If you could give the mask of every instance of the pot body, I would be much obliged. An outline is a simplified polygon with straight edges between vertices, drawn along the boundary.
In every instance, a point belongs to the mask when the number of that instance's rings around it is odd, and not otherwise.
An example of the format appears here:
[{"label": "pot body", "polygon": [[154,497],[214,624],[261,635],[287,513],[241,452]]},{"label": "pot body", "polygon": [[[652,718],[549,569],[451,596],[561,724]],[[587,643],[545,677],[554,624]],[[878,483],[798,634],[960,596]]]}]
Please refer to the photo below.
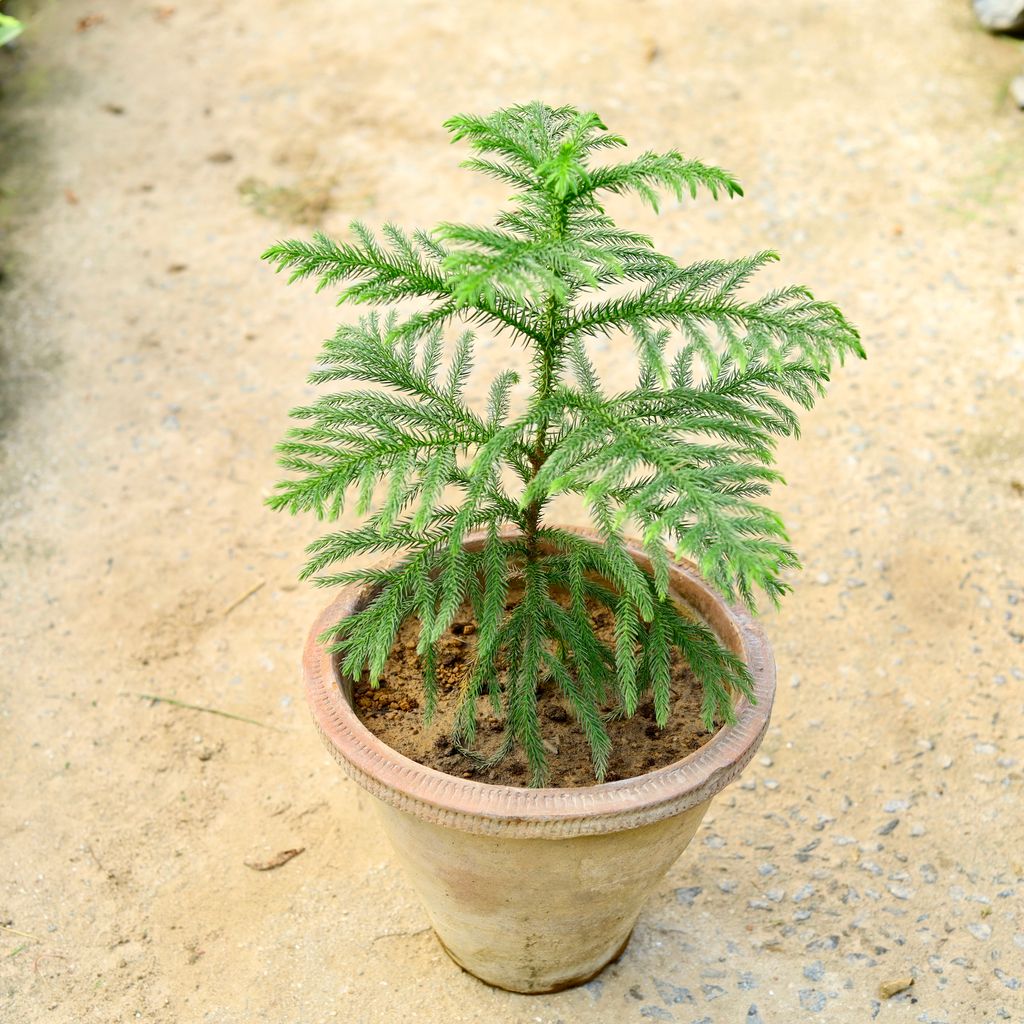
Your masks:
[{"label": "pot body", "polygon": [[501,988],[524,993],[552,992],[588,981],[624,950],[645,900],[690,841],[711,801],[705,801],[672,817],[628,830],[569,838],[505,838],[498,835],[479,835],[438,825],[380,802],[382,821],[408,878],[416,889],[441,944],[455,962],[485,982]]},{"label": "pot body", "polygon": [[[387,746],[364,726],[352,707],[352,682],[339,676],[335,659],[317,637],[374,598],[368,589],[347,588],[326,608],[312,628],[303,658],[307,698],[327,749],[352,778],[378,800],[384,825],[400,860],[418,892],[441,943],[456,962],[489,984],[520,992],[548,992],[586,981],[622,952],[645,899],[692,838],[714,795],[736,778],[755,753],[767,728],[775,684],[774,662],[765,637],[743,609],[726,604],[689,563],[676,562],[670,572],[672,595],[715,631],[720,640],[746,662],[753,678],[756,703],[738,700],[735,723],[723,728],[703,747],[678,762],[635,778],[573,789],[533,789],[490,785],[447,775],[414,762]],[[642,570],[651,571],[650,563],[638,544],[629,551]],[[483,544],[482,536],[466,540],[467,547]]]}]

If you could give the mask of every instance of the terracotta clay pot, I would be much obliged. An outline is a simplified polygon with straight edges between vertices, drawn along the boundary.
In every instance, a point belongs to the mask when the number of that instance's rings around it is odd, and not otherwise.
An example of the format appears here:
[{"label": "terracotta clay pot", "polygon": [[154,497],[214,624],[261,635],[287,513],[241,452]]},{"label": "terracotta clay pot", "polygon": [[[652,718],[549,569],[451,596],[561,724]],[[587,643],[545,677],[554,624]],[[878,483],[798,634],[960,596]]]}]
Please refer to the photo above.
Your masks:
[{"label": "terracotta clay pot", "polygon": [[[672,588],[679,600],[693,608],[726,645],[745,660],[753,676],[758,704],[738,701],[736,723],[719,731],[703,748],[668,766],[630,779],[581,788],[535,789],[491,785],[451,776],[419,764],[388,747],[362,724],[351,705],[351,682],[340,679],[334,658],[315,638],[327,628],[363,607],[373,592],[352,587],[339,593],[314,624],[305,650],[304,667],[308,701],[327,747],[348,774],[377,799],[384,826],[444,949],[456,963],[489,984],[521,993],[551,992],[587,981],[623,952],[645,899],[691,840],[714,795],[735,779],[753,756],[767,728],[775,687],[774,661],[766,639],[744,610],[727,605],[689,564],[679,563],[672,568]],[[629,551],[641,568],[651,569],[639,545]],[[483,538],[470,538],[466,547],[479,547]]]}]

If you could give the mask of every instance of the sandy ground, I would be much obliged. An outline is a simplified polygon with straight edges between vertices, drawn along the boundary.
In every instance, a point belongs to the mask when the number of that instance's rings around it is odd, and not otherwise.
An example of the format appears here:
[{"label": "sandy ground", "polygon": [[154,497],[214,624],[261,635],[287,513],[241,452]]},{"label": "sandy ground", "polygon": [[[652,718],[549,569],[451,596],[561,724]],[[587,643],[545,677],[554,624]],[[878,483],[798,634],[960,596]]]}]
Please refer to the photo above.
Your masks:
[{"label": "sandy ground", "polygon": [[[1024,566],[1021,524],[1024,513],[1024,118],[1005,97],[1022,48],[976,30],[964,2],[568,2],[555,4],[214,0],[163,8],[120,0],[65,1],[40,5],[17,52],[0,55],[3,397],[0,733],[0,1019],[6,1024],[432,1022],[745,1024],[1024,1021]],[[678,147],[733,169],[748,190],[743,202],[670,206],[658,220],[631,202],[614,208],[680,258],[779,248],[786,258],[771,281],[806,281],[862,325],[871,361],[847,368],[782,460],[791,486],[776,497],[808,566],[782,613],[766,617],[782,682],[772,731],[745,780],[719,798],[697,840],[650,899],[625,958],[588,987],[545,998],[496,993],[454,968],[437,947],[361,793],[322,752],[303,706],[296,669],[301,641],[323,596],[293,581],[315,523],[272,515],[260,503],[277,476],[272,449],[319,345],[338,317],[329,297],[282,285],[256,257],[272,239],[320,225],[340,234],[352,216],[417,225],[490,216],[502,193],[462,172],[439,124],[447,115],[536,97],[593,107],[638,147]],[[139,699],[149,692],[254,718],[261,726]],[[300,846],[306,851],[276,871],[254,872],[243,862]],[[904,975],[914,988],[882,1003],[879,983]],[[497,342],[487,349],[483,375],[508,358]],[[597,357],[614,374],[620,347],[612,342]]]}]

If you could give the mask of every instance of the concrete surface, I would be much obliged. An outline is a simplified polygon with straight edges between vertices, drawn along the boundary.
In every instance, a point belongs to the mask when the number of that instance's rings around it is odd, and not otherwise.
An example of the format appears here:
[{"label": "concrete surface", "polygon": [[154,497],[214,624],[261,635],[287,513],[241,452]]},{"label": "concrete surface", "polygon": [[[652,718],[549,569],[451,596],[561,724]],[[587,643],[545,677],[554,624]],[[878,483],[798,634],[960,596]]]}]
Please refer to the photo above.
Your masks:
[{"label": "concrete surface", "polygon": [[[5,1024],[478,1022],[745,1024],[1024,1021],[1024,830],[1021,797],[1024,748],[1024,415],[1024,123],[1007,96],[1020,45],[979,31],[965,2],[882,3],[568,2],[562,5],[228,0],[173,6],[73,0],[38,5],[17,52],[0,55],[3,379],[0,738],[0,1018]],[[260,503],[277,476],[272,450],[319,345],[338,315],[328,297],[282,284],[256,258],[269,241],[320,224],[340,234],[351,216],[414,225],[489,217],[502,191],[463,172],[439,125],[447,115],[536,97],[594,107],[637,148],[674,146],[734,170],[748,191],[742,202],[669,205],[660,219],[625,201],[614,212],[681,258],[779,248],[785,260],[763,283],[805,281],[861,324],[871,361],[847,368],[781,460],[791,486],[776,496],[807,566],[782,613],[766,617],[782,679],[774,726],[756,766],[715,804],[697,839],[651,899],[624,959],[587,988],[535,999],[493,991],[456,970],[436,945],[363,797],[321,751],[300,699],[297,664],[303,634],[324,596],[293,582],[315,524],[270,514]],[[139,698],[154,693],[252,718],[272,729]],[[244,864],[301,846],[305,851],[278,869],[259,873]],[[914,987],[883,1002],[879,985],[906,976]],[[484,372],[509,358],[500,341],[486,348]],[[607,372],[620,365],[619,342],[596,353]]]}]

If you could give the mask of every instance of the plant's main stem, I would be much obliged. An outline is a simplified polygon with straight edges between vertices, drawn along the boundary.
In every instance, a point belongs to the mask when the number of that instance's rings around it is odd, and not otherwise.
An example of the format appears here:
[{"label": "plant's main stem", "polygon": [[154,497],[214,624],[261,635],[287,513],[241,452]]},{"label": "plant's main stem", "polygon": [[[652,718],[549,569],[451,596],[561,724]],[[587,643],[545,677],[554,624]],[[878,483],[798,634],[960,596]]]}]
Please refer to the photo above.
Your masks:
[{"label": "plant's main stem", "polygon": [[[554,383],[556,354],[559,341],[555,336],[555,328],[560,307],[553,295],[547,302],[547,322],[546,343],[540,347],[537,381],[537,397],[544,403],[551,395]],[[544,503],[539,499],[527,506],[525,513],[525,534],[528,563],[534,562],[538,558],[537,535]],[[531,479],[536,477],[548,456],[547,441],[548,419],[544,416],[539,423],[533,449],[529,457],[532,474]]]},{"label": "plant's main stem", "polygon": [[[557,359],[562,340],[555,332],[562,306],[554,293],[548,297],[546,307],[546,329],[544,333],[544,342],[540,345],[538,370],[536,379],[538,400],[545,403],[550,397],[553,389]],[[538,558],[537,534],[543,509],[543,501],[539,499],[530,504],[525,511],[526,562],[533,564]],[[532,473],[531,480],[536,477],[548,457],[547,434],[549,422],[545,415],[538,425],[534,446],[529,458]],[[560,242],[564,240],[567,228],[567,203],[562,199],[556,205],[552,222],[553,233]]]}]

